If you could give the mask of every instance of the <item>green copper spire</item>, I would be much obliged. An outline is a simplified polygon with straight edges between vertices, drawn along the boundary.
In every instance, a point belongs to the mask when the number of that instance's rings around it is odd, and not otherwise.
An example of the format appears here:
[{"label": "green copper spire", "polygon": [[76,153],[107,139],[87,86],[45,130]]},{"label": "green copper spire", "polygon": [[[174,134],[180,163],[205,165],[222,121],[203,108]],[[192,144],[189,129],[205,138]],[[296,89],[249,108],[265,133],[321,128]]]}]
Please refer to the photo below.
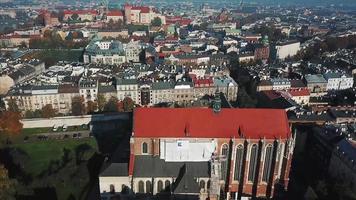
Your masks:
[{"label": "green copper spire", "polygon": [[262,44],[265,46],[268,46],[269,44],[269,40],[267,35],[264,35],[262,40]]}]

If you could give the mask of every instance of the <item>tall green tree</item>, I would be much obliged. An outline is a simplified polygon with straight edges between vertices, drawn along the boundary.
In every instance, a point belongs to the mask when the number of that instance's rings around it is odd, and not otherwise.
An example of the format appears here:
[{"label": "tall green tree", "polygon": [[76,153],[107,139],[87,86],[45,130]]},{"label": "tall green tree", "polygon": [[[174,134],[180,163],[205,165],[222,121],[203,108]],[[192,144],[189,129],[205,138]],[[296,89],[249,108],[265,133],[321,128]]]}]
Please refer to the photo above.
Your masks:
[{"label": "tall green tree", "polygon": [[84,101],[84,99],[82,97],[78,96],[72,98],[72,114],[75,115],[84,115],[86,112]]},{"label": "tall green tree", "polygon": [[109,101],[106,104],[104,108],[104,111],[109,112],[118,112],[118,101],[116,97],[111,97]]},{"label": "tall green tree", "polygon": [[97,104],[99,111],[103,111],[106,104],[106,100],[104,96],[105,95],[99,94],[97,96]]},{"label": "tall green tree", "polygon": [[162,25],[162,21],[159,17],[155,17],[151,22],[151,26],[160,27]]},{"label": "tall green tree", "polygon": [[129,97],[125,97],[123,100],[123,108],[125,112],[132,112],[134,108],[135,105],[133,100]]}]

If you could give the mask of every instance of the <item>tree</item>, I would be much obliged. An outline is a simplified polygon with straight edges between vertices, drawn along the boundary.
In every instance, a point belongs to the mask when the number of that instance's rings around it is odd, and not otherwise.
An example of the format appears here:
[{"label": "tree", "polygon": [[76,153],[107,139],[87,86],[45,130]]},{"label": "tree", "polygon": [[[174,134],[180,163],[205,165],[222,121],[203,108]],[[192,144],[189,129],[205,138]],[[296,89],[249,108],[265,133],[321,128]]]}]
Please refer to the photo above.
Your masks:
[{"label": "tree", "polygon": [[2,165],[0,165],[0,199],[6,199],[11,200],[9,199],[14,199],[15,193],[15,182],[8,177],[8,172],[6,168]]},{"label": "tree", "polygon": [[134,108],[135,104],[134,106],[134,101],[130,98],[129,97],[125,97],[122,102],[123,102],[123,108],[125,112],[132,112]]},{"label": "tree", "polygon": [[102,94],[98,94],[97,97],[97,104],[99,111],[103,111],[106,104],[106,100],[104,96]]},{"label": "tree", "polygon": [[83,115],[85,114],[85,110],[84,99],[82,97],[78,96],[72,98],[72,114],[75,115]]},{"label": "tree", "polygon": [[77,39],[78,37],[79,36],[77,31],[73,31],[72,33],[72,37],[73,39]]},{"label": "tree", "polygon": [[112,18],[111,18],[108,23],[107,26],[108,29],[112,30],[114,26],[114,22]]},{"label": "tree", "polygon": [[53,108],[51,104],[49,104],[45,105],[42,109],[42,117],[47,118],[51,118],[55,116],[56,110],[54,109]]},{"label": "tree", "polygon": [[159,17],[155,17],[151,22],[151,26],[160,27],[162,24],[162,22],[160,18]]},{"label": "tree", "polygon": [[76,21],[77,20],[79,19],[79,15],[76,13],[74,13],[71,17],[71,19]]},{"label": "tree", "polygon": [[9,99],[8,102],[8,109],[6,110],[13,112],[18,112],[20,111],[16,101],[15,99]]},{"label": "tree", "polygon": [[40,109],[39,111],[38,109],[34,111],[28,110],[26,111],[24,117],[27,118],[40,118],[42,117],[42,113]]},{"label": "tree", "polygon": [[21,132],[23,125],[20,121],[21,117],[21,114],[18,112],[6,111],[0,113],[0,132],[2,132],[6,134],[18,134]]},{"label": "tree", "polygon": [[91,149],[92,151],[92,147],[89,144],[86,143],[78,145],[75,149],[76,160],[76,164],[79,165],[82,161],[86,159],[86,156],[85,156]]},{"label": "tree", "polygon": [[98,105],[97,102],[89,101],[87,103],[87,111],[88,113],[92,113],[96,111],[98,109]]},{"label": "tree", "polygon": [[48,29],[44,31],[43,36],[45,38],[50,38],[52,35],[52,31]]},{"label": "tree", "polygon": [[117,105],[118,101],[116,97],[111,97],[109,101],[107,103],[104,108],[104,111],[109,112],[117,112],[118,110]]},{"label": "tree", "polygon": [[19,47],[25,49],[23,48],[27,48],[27,45],[25,41],[23,41],[21,42]]}]

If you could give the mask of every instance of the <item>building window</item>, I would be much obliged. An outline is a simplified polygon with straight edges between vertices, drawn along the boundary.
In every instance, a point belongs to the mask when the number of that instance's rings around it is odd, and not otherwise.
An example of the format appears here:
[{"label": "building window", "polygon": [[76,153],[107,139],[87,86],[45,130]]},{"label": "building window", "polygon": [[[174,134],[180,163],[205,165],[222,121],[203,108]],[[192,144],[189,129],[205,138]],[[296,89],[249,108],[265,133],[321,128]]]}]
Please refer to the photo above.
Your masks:
[{"label": "building window", "polygon": [[227,144],[223,144],[221,152],[221,155],[227,157],[228,151],[228,145]]},{"label": "building window", "polygon": [[163,183],[160,179],[157,184],[157,192],[161,192],[163,189]]},{"label": "building window", "polygon": [[146,181],[146,193],[152,193],[152,186],[151,181]]},{"label": "building window", "polygon": [[199,185],[200,187],[200,191],[201,189],[205,190],[205,181],[203,180],[201,180]]},{"label": "building window", "polygon": [[240,181],[242,168],[243,161],[243,157],[244,151],[243,145],[238,145],[236,149],[235,165],[234,174],[234,180]]},{"label": "building window", "polygon": [[282,162],[280,160],[282,156],[283,146],[283,145],[284,144],[280,143],[278,148],[277,155],[277,161]]},{"label": "building window", "polygon": [[248,181],[253,182],[255,180],[256,170],[258,158],[257,159],[258,155],[258,148],[257,144],[253,144],[251,148],[250,159],[249,170],[248,177]]},{"label": "building window", "polygon": [[171,191],[170,190],[170,182],[171,181],[167,180],[165,182],[165,190]]},{"label": "building window", "polygon": [[144,182],[143,181],[139,181],[138,186],[138,192],[140,193],[144,193]]},{"label": "building window", "polygon": [[110,193],[115,193],[115,186],[112,184],[110,184]]},{"label": "building window", "polygon": [[271,144],[267,145],[265,152],[265,157],[263,173],[262,181],[265,182],[267,182],[269,179],[271,173],[272,157],[273,152],[273,148]]},{"label": "building window", "polygon": [[223,158],[226,158],[222,161],[221,166],[221,176],[223,176],[219,178],[222,180],[225,180],[227,175],[227,164],[228,150],[228,146],[227,144],[223,144],[221,151],[221,154]]},{"label": "building window", "polygon": [[143,154],[147,154],[148,152],[148,144],[145,142],[143,142],[142,145],[142,152]]}]

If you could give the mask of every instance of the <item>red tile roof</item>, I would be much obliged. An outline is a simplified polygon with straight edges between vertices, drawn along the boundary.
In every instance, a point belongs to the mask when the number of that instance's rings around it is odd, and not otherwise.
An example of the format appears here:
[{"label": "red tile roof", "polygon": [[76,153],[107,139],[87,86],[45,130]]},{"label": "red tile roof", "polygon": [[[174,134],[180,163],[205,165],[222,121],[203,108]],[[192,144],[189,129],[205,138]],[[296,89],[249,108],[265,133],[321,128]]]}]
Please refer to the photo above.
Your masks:
[{"label": "red tile roof", "polygon": [[193,78],[194,86],[197,87],[202,87],[209,86],[213,85],[213,81],[212,78],[208,78],[200,79],[195,78],[194,80]]},{"label": "red tile roof", "polygon": [[193,21],[191,19],[183,18],[180,16],[166,16],[166,23],[167,25],[174,24],[178,23],[179,24],[183,26],[188,25]]},{"label": "red tile roof", "polygon": [[[244,137],[254,139],[265,138],[269,139],[278,138],[288,138],[290,133],[288,121],[285,110],[273,109],[223,109],[218,113],[214,113],[212,109],[202,108],[182,108],[178,109],[170,108],[137,108],[134,113],[134,123],[133,136],[136,137],[177,138],[187,137],[198,138],[227,138],[240,137],[238,133],[239,127],[244,136]],[[184,131],[188,129],[190,131]]]},{"label": "red tile roof", "polygon": [[310,92],[309,89],[305,88],[306,89],[292,89],[288,90],[288,93],[292,95],[293,96],[310,96]]},{"label": "red tile roof", "polygon": [[132,7],[131,10],[140,10],[141,13],[149,13],[150,12],[150,8],[145,6],[139,6],[137,7]]},{"label": "red tile roof", "polygon": [[64,15],[69,15],[76,14],[81,15],[86,14],[97,15],[97,12],[94,10],[65,10],[63,11]]},{"label": "red tile roof", "polygon": [[123,15],[122,11],[118,10],[113,10],[109,11],[110,12],[106,15],[109,16],[123,16]]}]

